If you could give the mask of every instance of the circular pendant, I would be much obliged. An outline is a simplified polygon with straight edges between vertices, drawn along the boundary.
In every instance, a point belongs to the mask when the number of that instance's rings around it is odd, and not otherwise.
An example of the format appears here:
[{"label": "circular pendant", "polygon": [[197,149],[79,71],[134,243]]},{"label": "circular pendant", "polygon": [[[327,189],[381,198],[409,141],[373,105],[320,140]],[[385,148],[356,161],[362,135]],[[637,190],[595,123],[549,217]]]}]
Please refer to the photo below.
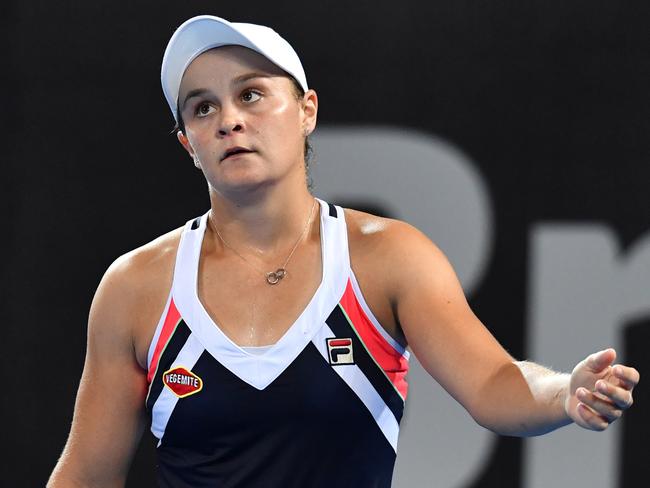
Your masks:
[{"label": "circular pendant", "polygon": [[277,284],[281,279],[285,277],[287,271],[283,268],[278,268],[275,272],[271,272],[267,273],[266,278],[268,284],[273,285]]}]

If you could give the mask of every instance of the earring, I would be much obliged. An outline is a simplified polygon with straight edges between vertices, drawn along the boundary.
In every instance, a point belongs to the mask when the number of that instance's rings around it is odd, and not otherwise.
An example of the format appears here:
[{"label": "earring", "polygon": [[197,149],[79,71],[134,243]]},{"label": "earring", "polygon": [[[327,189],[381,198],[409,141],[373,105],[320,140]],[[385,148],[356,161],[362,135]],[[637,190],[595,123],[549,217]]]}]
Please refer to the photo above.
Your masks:
[{"label": "earring", "polygon": [[195,167],[200,168],[201,166],[197,156],[195,154],[193,157],[193,160]]}]

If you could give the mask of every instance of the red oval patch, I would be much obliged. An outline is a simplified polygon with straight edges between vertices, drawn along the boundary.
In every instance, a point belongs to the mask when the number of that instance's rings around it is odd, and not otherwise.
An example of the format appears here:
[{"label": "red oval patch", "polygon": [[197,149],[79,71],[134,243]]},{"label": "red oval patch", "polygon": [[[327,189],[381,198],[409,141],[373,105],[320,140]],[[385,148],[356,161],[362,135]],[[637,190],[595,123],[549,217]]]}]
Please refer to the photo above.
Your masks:
[{"label": "red oval patch", "polygon": [[182,398],[199,392],[203,386],[202,380],[192,372],[183,367],[176,367],[166,371],[163,375],[163,383],[180,398]]}]

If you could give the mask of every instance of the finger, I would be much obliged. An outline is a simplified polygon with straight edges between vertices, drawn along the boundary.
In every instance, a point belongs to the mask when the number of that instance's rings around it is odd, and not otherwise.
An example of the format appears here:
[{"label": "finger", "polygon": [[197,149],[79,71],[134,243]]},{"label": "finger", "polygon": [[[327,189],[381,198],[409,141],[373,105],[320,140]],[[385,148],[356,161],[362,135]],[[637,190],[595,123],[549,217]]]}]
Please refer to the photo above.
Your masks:
[{"label": "finger", "polygon": [[619,380],[622,386],[626,387],[626,389],[631,389],[635,387],[638,383],[640,379],[640,373],[634,368],[618,364],[613,367],[612,371],[614,376]]},{"label": "finger", "polygon": [[604,380],[598,380],[595,385],[598,392],[604,395],[616,406],[622,409],[628,409],[633,403],[633,399],[631,391],[615,385]]},{"label": "finger", "polygon": [[611,365],[616,358],[616,353],[613,348],[609,348],[602,351],[595,353],[591,354],[587,359],[587,367],[592,371],[596,373],[603,371],[606,368]]},{"label": "finger", "polygon": [[579,403],[577,407],[578,414],[583,422],[581,426],[589,429],[594,430],[600,431],[604,430],[608,427],[609,423],[599,415],[597,414],[586,405],[583,403]]},{"label": "finger", "polygon": [[577,396],[580,401],[598,415],[604,420],[610,423],[618,419],[622,414],[622,410],[606,397],[601,396],[593,393],[584,388],[580,388],[577,392]]}]

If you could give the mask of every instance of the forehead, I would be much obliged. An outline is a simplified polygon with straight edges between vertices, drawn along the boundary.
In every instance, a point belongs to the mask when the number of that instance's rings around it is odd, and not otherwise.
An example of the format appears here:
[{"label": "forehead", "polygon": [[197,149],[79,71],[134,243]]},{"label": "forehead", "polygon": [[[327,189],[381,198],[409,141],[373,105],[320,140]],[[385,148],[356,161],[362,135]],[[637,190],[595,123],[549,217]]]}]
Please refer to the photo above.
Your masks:
[{"label": "forehead", "polygon": [[206,51],[195,58],[186,69],[181,80],[180,93],[187,89],[187,85],[204,82],[217,79],[227,81],[249,72],[255,72],[272,76],[287,76],[283,70],[260,54],[250,49],[240,46],[223,46]]}]

